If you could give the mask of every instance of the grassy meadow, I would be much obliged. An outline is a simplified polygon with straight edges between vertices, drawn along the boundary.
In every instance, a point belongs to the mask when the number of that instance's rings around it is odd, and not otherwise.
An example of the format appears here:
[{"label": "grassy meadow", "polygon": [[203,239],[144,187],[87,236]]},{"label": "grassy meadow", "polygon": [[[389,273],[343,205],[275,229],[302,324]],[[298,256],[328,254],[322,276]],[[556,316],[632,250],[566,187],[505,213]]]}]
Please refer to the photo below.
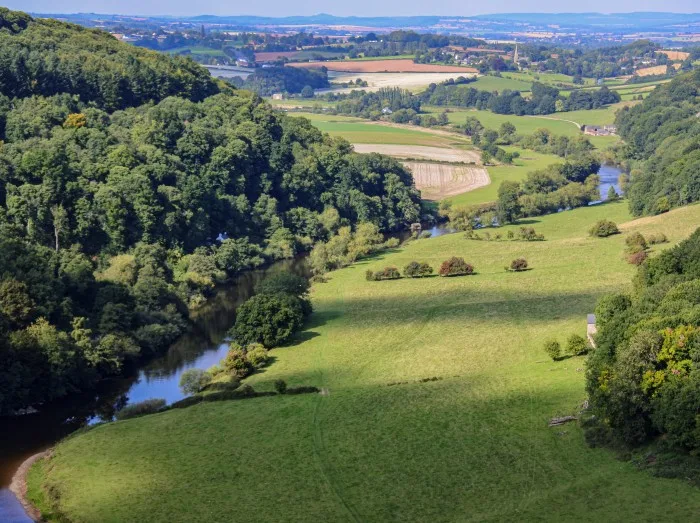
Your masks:
[{"label": "grassy meadow", "polygon": [[345,116],[310,113],[291,113],[292,115],[308,118],[318,129],[331,135],[343,137],[352,143],[420,145],[443,147],[457,144],[464,145],[468,143],[467,138],[458,135],[436,134],[420,127],[410,128],[378,124],[359,118]]},{"label": "grassy meadow", "polygon": [[[478,242],[456,234],[418,241],[329,274],[329,282],[312,287],[314,312],[306,329],[291,346],[274,350],[275,363],[245,381],[259,390],[271,390],[277,378],[294,385],[315,385],[328,390],[326,395],[281,396],[205,404],[97,427],[61,442],[50,461],[37,465],[29,476],[31,498],[45,501],[45,488],[59,499],[59,510],[73,521],[204,521],[377,521],[692,521],[700,511],[700,491],[680,480],[656,479],[605,450],[588,448],[576,423],[548,429],[547,420],[556,415],[575,414],[585,398],[583,357],[551,362],[541,348],[546,339],[585,333],[586,317],[601,294],[628,289],[634,268],[622,260],[627,233],[661,231],[674,243],[689,235],[700,220],[700,205],[630,223],[626,202],[583,208],[527,221],[546,237],[546,242]],[[363,273],[390,265],[402,267],[411,260],[427,261],[434,267],[455,254],[476,265],[476,276],[368,282]],[[624,234],[604,239],[589,238],[586,230],[602,217],[623,224]],[[533,269],[523,273],[506,273],[502,267],[520,255],[526,257]]]}]

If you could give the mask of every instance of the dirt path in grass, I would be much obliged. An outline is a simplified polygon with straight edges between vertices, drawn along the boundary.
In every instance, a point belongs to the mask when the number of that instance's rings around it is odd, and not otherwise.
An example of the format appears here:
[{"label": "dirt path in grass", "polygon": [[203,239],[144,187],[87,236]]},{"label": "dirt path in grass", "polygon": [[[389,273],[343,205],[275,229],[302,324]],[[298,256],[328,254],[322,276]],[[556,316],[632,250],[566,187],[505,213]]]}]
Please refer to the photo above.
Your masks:
[{"label": "dirt path in grass", "polygon": [[16,497],[26,512],[29,518],[37,522],[42,521],[40,511],[30,503],[26,496],[27,494],[27,482],[26,484],[27,475],[32,465],[37,461],[49,455],[52,449],[50,449],[31,456],[22,463],[13,476],[9,489]]},{"label": "dirt path in grass", "polygon": [[559,121],[570,123],[576,126],[580,131],[582,124],[579,123],[571,120],[569,120],[545,116],[525,115],[527,117],[533,118],[550,120]]}]

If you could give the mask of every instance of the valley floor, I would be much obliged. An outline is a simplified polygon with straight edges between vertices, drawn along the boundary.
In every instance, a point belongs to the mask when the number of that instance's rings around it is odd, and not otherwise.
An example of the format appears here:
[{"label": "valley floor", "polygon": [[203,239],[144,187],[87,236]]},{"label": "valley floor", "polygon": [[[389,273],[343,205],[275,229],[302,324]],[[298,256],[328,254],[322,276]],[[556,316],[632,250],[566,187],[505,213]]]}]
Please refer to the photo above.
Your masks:
[{"label": "valley floor", "polygon": [[[665,232],[672,244],[688,236],[700,223],[699,205],[632,222],[625,201],[585,208],[525,221],[546,237],[546,242],[474,241],[457,234],[415,241],[395,250],[329,274],[329,283],[314,285],[312,296],[315,313],[295,344],[274,350],[275,363],[245,381],[259,390],[271,390],[275,379],[284,379],[291,385],[315,385],[329,390],[327,395],[281,396],[205,404],[97,427],[60,443],[50,461],[31,470],[30,495],[40,501],[46,489],[58,498],[59,511],[73,521],[262,521],[690,521],[700,513],[700,491],[679,480],[656,479],[605,450],[588,448],[576,423],[549,429],[547,423],[552,416],[576,413],[585,398],[583,357],[551,362],[541,348],[546,339],[586,333],[586,317],[602,294],[628,289],[635,269],[623,260],[624,240],[629,232]],[[476,276],[366,282],[364,272],[424,260],[434,267],[455,254],[476,266]],[[625,224],[623,234],[604,239],[589,238],[587,230],[602,217]],[[533,269],[523,273],[506,273],[503,267],[524,255]]]}]

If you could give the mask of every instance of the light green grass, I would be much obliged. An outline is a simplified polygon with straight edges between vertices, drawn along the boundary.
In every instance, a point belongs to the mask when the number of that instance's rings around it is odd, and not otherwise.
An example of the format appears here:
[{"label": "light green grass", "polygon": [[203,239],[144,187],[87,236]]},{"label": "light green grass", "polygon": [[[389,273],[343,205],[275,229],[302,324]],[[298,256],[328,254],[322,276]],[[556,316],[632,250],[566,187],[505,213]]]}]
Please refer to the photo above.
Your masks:
[{"label": "light green grass", "polygon": [[[246,381],[259,390],[271,390],[274,379],[326,388],[329,394],[263,398],[207,404],[102,426],[61,443],[43,474],[43,483],[60,496],[60,508],[70,520],[81,521],[261,522],[432,521],[693,521],[700,512],[700,491],[679,480],[656,479],[605,450],[588,448],[576,423],[549,429],[546,424],[552,416],[576,413],[585,396],[582,357],[552,363],[541,350],[544,340],[585,333],[586,317],[601,294],[629,289],[634,268],[623,261],[625,234],[603,239],[589,238],[587,229],[603,217],[620,223],[629,218],[625,201],[530,220],[547,242],[473,242],[458,234],[413,242],[408,246],[330,274],[328,283],[313,286],[314,313],[298,344],[274,350],[275,364]],[[435,267],[451,255],[462,256],[475,265],[478,274],[469,277],[367,282],[363,272],[391,265],[402,267],[411,260],[427,261]],[[693,206],[625,226],[626,232],[661,230],[675,243],[688,235],[700,219],[700,206]],[[518,256],[526,257],[533,270],[517,274],[506,273],[502,267]],[[418,383],[433,376],[440,381]]]},{"label": "light green grass", "polygon": [[529,172],[544,168],[554,163],[564,162],[562,158],[554,155],[538,153],[530,150],[525,150],[518,147],[503,147],[507,152],[517,151],[521,156],[513,161],[513,165],[502,165],[486,167],[492,184],[446,199],[457,207],[480,204],[497,200],[498,188],[503,181],[522,181]]},{"label": "light green grass", "polygon": [[506,89],[516,91],[525,92],[529,92],[532,85],[532,81],[525,81],[518,79],[486,75],[484,76],[479,76],[477,80],[466,85],[466,88],[472,87],[480,90],[493,91],[495,90],[500,92]]},{"label": "light green grass", "polygon": [[[556,73],[538,73],[527,71],[522,72],[512,72],[502,73],[503,78],[504,77],[516,79],[524,81],[534,82],[536,81],[548,85],[564,84],[570,87],[577,88],[582,86],[573,83],[573,76]],[[584,78],[584,85],[595,85],[595,80],[591,78]]]},{"label": "light green grass", "polygon": [[448,146],[455,142],[467,142],[455,134],[454,138],[432,134],[417,127],[416,129],[393,127],[385,125],[371,123],[359,118],[308,113],[289,113],[295,116],[302,116],[311,120],[314,125],[322,131],[328,133],[332,136],[340,136],[353,143],[382,144],[424,145],[433,146]]}]

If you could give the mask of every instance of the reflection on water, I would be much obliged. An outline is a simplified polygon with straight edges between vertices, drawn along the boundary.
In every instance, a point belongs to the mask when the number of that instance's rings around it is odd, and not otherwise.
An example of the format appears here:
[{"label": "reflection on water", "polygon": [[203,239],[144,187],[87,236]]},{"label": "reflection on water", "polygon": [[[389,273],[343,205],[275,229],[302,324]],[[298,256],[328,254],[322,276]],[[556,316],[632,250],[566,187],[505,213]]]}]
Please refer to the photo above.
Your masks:
[{"label": "reflection on water", "polygon": [[151,398],[164,398],[169,404],[184,397],[179,388],[179,380],[182,373],[189,368],[207,368],[219,362],[226,352],[225,334],[234,322],[236,308],[252,295],[255,285],[268,274],[280,270],[288,270],[308,277],[308,267],[304,257],[277,263],[264,270],[248,272],[218,291],[206,305],[192,315],[193,326],[190,331],[173,344],[165,354],[148,362],[130,376],[118,379],[105,380],[93,391],[44,406],[40,413],[26,416],[0,418],[0,522],[30,521],[15,498],[7,488],[16,469],[26,458],[51,446],[67,435],[85,425],[113,419],[114,413],[128,404]]},{"label": "reflection on water", "polygon": [[618,167],[607,164],[602,164],[597,174],[600,179],[600,183],[599,187],[600,191],[601,201],[607,200],[609,188],[612,186],[619,195],[621,191],[619,184],[619,177],[622,172]]}]

